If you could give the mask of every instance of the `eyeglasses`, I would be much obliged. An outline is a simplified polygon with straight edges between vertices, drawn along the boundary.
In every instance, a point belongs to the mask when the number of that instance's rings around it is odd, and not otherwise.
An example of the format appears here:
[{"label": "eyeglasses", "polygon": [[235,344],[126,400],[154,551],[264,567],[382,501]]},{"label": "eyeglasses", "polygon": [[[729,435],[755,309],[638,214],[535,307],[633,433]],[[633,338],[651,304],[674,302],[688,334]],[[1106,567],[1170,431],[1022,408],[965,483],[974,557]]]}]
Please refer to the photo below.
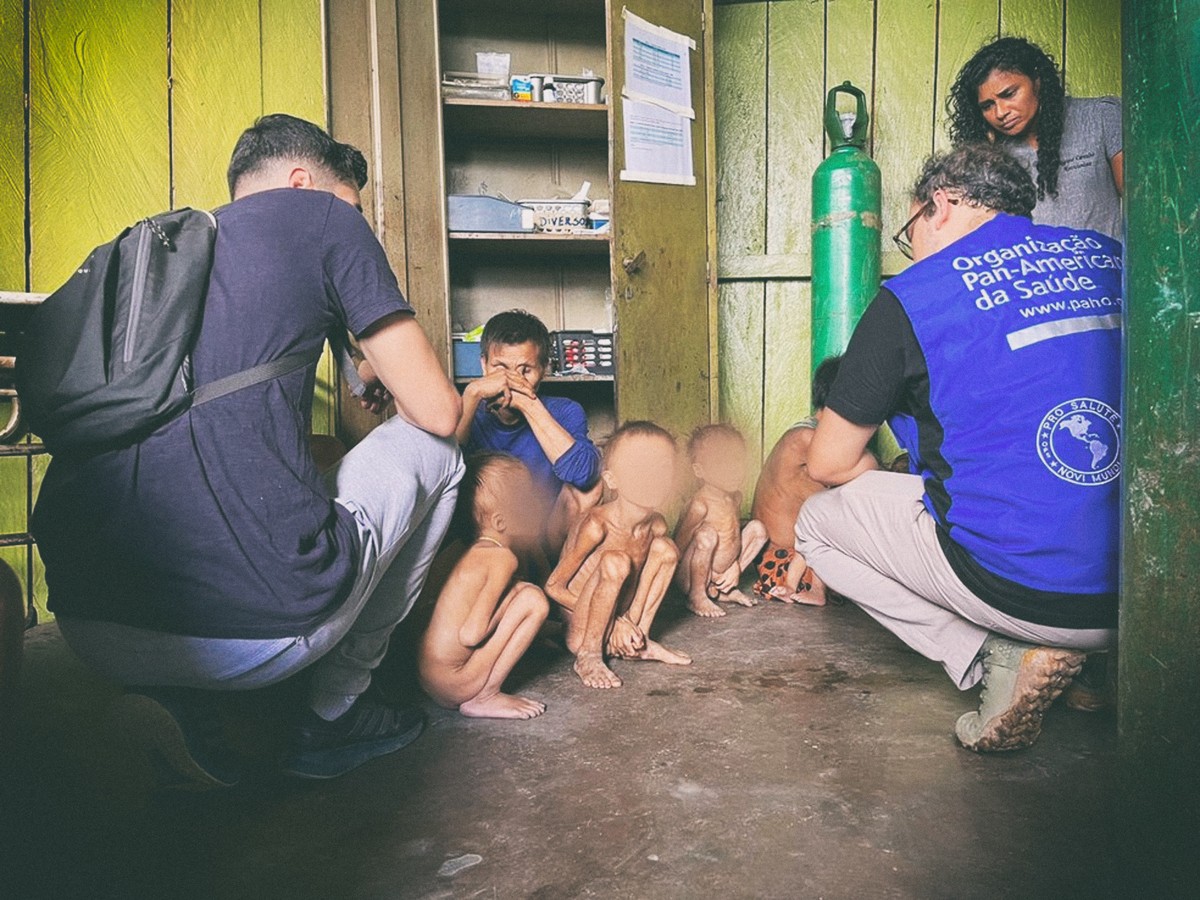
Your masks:
[{"label": "eyeglasses", "polygon": [[932,210],[934,204],[931,199],[921,206],[917,211],[902,227],[898,232],[893,235],[892,239],[899,250],[907,259],[913,259],[913,254],[911,230],[918,219]]},{"label": "eyeglasses", "polygon": [[[911,230],[918,219],[932,211],[937,207],[932,199],[923,204],[917,211],[892,238],[896,246],[907,259],[913,259],[913,254]],[[949,204],[956,205],[963,201],[962,197],[949,197],[945,198]]]}]

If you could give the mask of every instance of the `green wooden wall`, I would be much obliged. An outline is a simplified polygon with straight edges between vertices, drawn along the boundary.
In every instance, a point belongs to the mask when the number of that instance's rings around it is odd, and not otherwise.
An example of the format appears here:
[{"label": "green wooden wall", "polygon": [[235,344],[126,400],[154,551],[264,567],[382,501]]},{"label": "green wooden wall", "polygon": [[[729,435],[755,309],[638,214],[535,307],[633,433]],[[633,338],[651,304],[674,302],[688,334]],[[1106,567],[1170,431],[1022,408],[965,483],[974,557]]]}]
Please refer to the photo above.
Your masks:
[{"label": "green wooden wall", "polygon": [[821,120],[826,89],[848,78],[867,93],[872,111],[871,152],[882,170],[883,186],[884,275],[893,274],[907,261],[890,249],[890,237],[907,219],[907,190],[924,156],[947,145],[944,98],[959,68],[979,46],[1001,34],[1020,34],[1036,41],[1063,65],[1068,92],[1080,96],[1121,93],[1120,0],[781,0],[731,3],[719,1],[715,13],[720,392],[720,417],[741,427],[757,451],[767,451],[788,425],[809,413],[810,178],[825,153]]},{"label": "green wooden wall", "polygon": [[[323,124],[326,120],[323,2],[319,0],[0,0],[0,290],[50,292],[70,274],[91,248],[143,216],[174,206],[217,207],[228,200],[224,172],[237,135],[260,114],[285,111]],[[29,478],[37,488],[45,457],[30,462],[15,458],[0,459],[0,532],[25,531]],[[319,373],[313,428],[331,434],[335,423],[334,368],[328,358]],[[28,551],[17,547],[0,551],[26,581]],[[44,600],[40,568],[35,565],[35,597]]]}]

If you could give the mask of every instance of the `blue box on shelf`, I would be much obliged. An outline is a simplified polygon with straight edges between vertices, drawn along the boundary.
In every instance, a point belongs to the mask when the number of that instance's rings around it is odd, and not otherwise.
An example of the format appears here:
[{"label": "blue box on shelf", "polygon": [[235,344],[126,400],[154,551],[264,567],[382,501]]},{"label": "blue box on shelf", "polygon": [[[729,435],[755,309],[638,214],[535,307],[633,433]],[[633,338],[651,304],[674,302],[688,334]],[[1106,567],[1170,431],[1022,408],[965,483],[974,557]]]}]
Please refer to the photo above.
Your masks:
[{"label": "blue box on shelf", "polygon": [[454,372],[455,377],[461,378],[468,377],[478,377],[482,375],[482,367],[480,350],[482,345],[477,341],[467,342],[460,334],[452,337]]}]

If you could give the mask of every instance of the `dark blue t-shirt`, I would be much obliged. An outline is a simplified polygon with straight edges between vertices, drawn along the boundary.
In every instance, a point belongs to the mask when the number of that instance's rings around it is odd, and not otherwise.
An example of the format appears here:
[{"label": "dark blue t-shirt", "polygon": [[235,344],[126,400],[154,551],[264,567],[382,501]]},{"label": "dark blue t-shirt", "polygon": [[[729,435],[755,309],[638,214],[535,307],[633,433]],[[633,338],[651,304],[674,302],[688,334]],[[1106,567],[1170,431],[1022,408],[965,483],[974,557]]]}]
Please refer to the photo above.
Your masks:
[{"label": "dark blue t-shirt", "polygon": [[552,501],[565,483],[585,491],[594,486],[600,474],[600,453],[589,437],[587,417],[581,405],[567,397],[542,396],[541,401],[553,418],[574,438],[575,442],[553,465],[524,419],[509,427],[489,412],[485,403],[480,403],[473,419],[467,447],[467,453],[487,450],[508,453],[520,459],[530,470],[537,484]]},{"label": "dark blue t-shirt", "polygon": [[[358,536],[352,516],[328,496],[308,448],[315,372],[311,367],[212,401],[166,424],[138,445],[79,461],[57,458],[51,462],[34,513],[33,530],[46,563],[50,608],[59,615],[115,622],[172,633],[225,638],[268,638],[302,634],[328,615],[346,596],[357,574]],[[192,358],[196,385],[290,354],[309,351],[316,357],[329,333],[347,330],[359,336],[386,315],[409,311],[380,244],[360,212],[328,192],[282,188],[248,196],[218,210],[215,256],[202,327]]]}]

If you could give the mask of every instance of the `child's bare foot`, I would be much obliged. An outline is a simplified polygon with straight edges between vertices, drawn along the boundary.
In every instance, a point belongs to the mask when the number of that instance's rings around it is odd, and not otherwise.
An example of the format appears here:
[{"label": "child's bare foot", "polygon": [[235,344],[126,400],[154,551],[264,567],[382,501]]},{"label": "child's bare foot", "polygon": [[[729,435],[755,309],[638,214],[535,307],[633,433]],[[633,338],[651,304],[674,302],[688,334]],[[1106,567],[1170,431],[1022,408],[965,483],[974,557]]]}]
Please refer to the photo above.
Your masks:
[{"label": "child's bare foot", "polygon": [[811,580],[807,591],[802,591],[798,602],[808,605],[818,606],[822,606],[826,605],[827,599],[826,587],[823,581],[817,576],[815,572],[810,569],[806,572]]},{"label": "child's bare foot", "polygon": [[745,607],[751,607],[759,604],[757,598],[751,596],[740,590],[735,589],[719,596],[721,602],[731,603]]},{"label": "child's bare foot", "polygon": [[693,613],[701,617],[714,618],[726,616],[726,612],[704,595],[698,596],[689,596],[687,603],[688,609]]},{"label": "child's bare foot", "polygon": [[604,663],[603,659],[599,654],[591,653],[579,653],[573,668],[586,686],[598,689],[607,689],[620,687],[622,683],[619,677]]},{"label": "child's bare foot", "polygon": [[545,704],[528,698],[501,693],[497,693],[488,697],[477,697],[459,706],[459,711],[462,715],[470,717],[522,719],[531,719],[544,713],[546,709]]},{"label": "child's bare foot", "polygon": [[686,654],[667,648],[655,641],[647,639],[646,644],[636,655],[638,659],[663,662],[672,665],[688,665],[692,664],[692,658]]}]

